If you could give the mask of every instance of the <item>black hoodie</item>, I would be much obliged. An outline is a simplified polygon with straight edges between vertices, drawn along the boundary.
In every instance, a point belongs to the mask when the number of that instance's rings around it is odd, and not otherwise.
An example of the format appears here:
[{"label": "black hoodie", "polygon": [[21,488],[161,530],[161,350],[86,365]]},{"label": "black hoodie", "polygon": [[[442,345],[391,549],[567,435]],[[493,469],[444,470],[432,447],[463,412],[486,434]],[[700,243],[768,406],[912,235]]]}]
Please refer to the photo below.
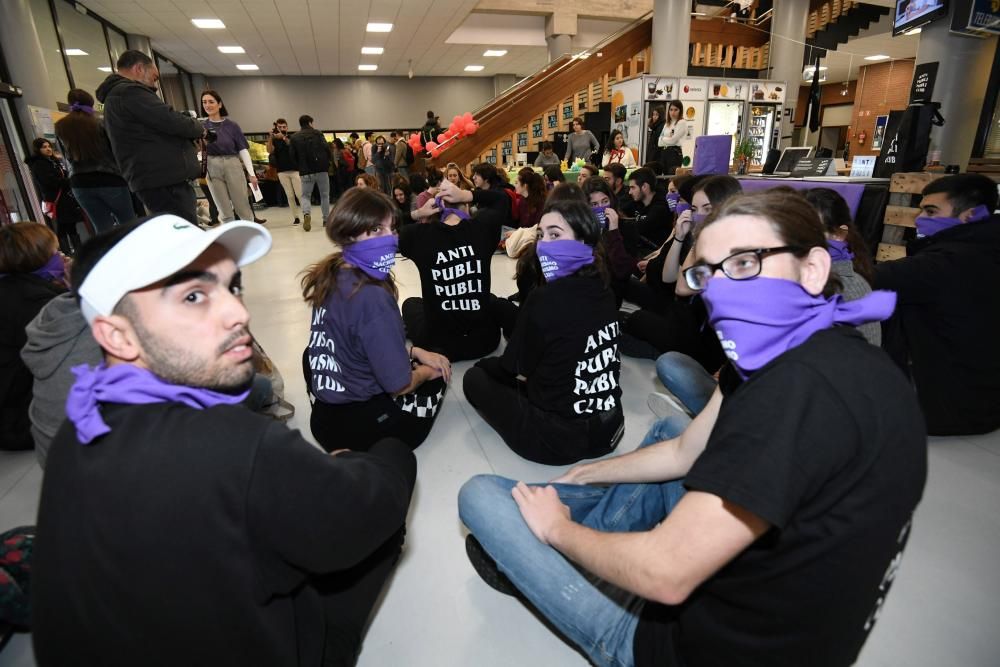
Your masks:
[{"label": "black hoodie", "polygon": [[200,123],[186,114],[175,111],[158,97],[154,88],[113,73],[97,89],[95,97],[104,104],[105,125],[117,163],[131,190],[136,191],[179,184],[199,176],[200,170],[194,140],[202,137],[204,129]]}]

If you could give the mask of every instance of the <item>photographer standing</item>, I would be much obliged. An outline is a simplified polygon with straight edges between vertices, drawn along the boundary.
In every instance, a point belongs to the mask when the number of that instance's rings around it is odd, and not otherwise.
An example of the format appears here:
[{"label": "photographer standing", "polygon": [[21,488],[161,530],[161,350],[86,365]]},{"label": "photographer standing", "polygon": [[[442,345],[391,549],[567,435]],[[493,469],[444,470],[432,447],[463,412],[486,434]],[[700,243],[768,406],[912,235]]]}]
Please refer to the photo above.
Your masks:
[{"label": "photographer standing", "polygon": [[289,140],[287,121],[283,118],[278,118],[275,122],[272,132],[267,141],[267,150],[270,156],[271,163],[277,172],[279,182],[285,193],[287,199],[294,216],[293,225],[300,225],[300,214],[297,200],[301,200],[302,184],[294,151]]},{"label": "photographer standing", "polygon": [[196,198],[190,180],[199,176],[199,166],[194,141],[204,136],[204,128],[197,120],[168,106],[156,94],[159,72],[151,58],[142,52],[128,49],[117,60],[117,74],[110,74],[96,91],[96,98],[104,104],[104,121],[116,161],[131,190],[136,193],[149,213],[173,213],[196,224]]},{"label": "photographer standing", "polygon": [[219,212],[220,219],[224,224],[238,218],[242,220],[257,221],[247,196],[247,179],[256,187],[257,181],[250,156],[248,143],[239,125],[226,117],[228,113],[218,93],[212,90],[205,90],[201,97],[202,108],[207,117],[205,122],[208,186]]}]

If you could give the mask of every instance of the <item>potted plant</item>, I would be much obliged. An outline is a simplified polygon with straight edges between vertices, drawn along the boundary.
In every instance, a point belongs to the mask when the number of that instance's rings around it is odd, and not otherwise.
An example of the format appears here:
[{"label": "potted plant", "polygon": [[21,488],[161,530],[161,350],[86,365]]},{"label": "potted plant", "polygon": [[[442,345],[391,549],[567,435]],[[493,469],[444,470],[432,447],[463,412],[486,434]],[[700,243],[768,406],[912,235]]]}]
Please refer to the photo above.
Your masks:
[{"label": "potted plant", "polygon": [[734,150],[734,159],[737,165],[737,172],[740,176],[746,174],[754,152],[756,147],[753,141],[749,137],[745,137],[737,140]]}]

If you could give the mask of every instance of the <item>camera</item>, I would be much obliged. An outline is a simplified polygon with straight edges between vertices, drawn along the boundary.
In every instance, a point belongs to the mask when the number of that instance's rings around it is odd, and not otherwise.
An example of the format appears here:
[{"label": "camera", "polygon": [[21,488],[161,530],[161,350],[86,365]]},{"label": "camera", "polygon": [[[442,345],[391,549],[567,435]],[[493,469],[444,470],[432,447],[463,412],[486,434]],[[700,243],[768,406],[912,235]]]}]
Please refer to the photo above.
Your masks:
[{"label": "camera", "polygon": [[207,129],[205,133],[205,139],[206,143],[214,143],[218,138],[217,132],[213,129]]}]

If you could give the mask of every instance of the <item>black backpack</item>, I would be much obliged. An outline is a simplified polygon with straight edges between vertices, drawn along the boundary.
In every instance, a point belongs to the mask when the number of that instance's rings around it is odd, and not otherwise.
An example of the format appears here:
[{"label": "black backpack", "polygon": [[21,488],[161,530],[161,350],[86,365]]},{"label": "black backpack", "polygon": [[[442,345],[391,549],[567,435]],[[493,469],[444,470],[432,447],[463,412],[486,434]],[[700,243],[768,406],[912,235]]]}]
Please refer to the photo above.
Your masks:
[{"label": "black backpack", "polygon": [[309,168],[308,173],[316,173],[325,171],[329,168],[330,156],[329,146],[322,136],[318,134],[310,137],[306,146],[305,157],[306,163]]},{"label": "black backpack", "polygon": [[415,156],[412,148],[407,142],[406,147],[405,159],[407,166],[413,165],[415,161]]}]

